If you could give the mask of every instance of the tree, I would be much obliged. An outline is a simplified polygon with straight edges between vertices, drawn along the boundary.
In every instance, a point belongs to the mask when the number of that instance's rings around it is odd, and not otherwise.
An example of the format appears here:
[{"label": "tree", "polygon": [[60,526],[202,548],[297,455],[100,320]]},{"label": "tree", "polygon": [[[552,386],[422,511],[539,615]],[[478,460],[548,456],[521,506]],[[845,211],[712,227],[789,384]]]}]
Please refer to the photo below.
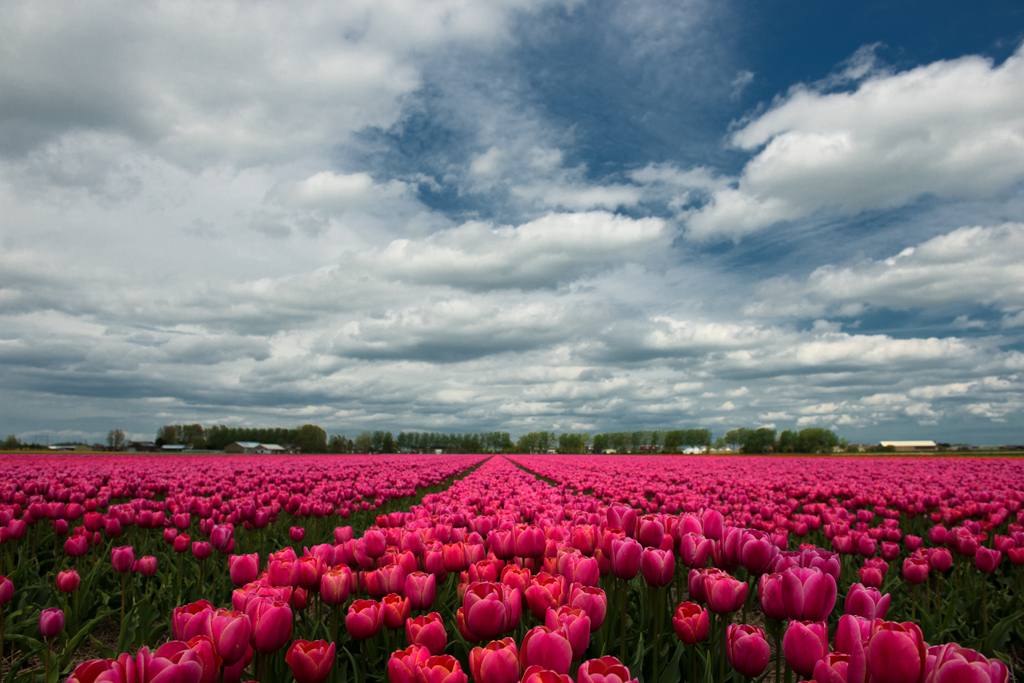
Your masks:
[{"label": "tree", "polygon": [[370,431],[365,431],[355,438],[355,453],[368,453],[371,451],[372,443],[372,435]]},{"label": "tree", "polygon": [[797,451],[803,453],[829,453],[833,452],[834,448],[840,445],[839,437],[835,433],[830,430],[818,427],[809,427],[800,431],[797,437]]},{"label": "tree", "polygon": [[371,437],[371,450],[378,453],[390,453],[394,452],[394,441],[391,431],[385,431],[377,430],[372,432]]},{"label": "tree", "polygon": [[20,440],[14,435],[12,434],[8,436],[3,445],[4,450],[10,450],[19,449],[21,445]]},{"label": "tree", "polygon": [[755,430],[744,430],[747,432],[746,437],[742,445],[742,452],[748,454],[765,453],[772,452],[774,448],[776,436],[776,430],[771,428],[762,427]]},{"label": "tree", "polygon": [[121,428],[116,428],[109,431],[107,438],[107,444],[110,449],[116,451],[123,450],[127,444],[126,433]]},{"label": "tree", "polygon": [[327,432],[319,426],[307,424],[298,429],[298,433],[294,441],[294,445],[298,447],[301,453],[305,454],[314,453],[325,453],[327,450]]}]

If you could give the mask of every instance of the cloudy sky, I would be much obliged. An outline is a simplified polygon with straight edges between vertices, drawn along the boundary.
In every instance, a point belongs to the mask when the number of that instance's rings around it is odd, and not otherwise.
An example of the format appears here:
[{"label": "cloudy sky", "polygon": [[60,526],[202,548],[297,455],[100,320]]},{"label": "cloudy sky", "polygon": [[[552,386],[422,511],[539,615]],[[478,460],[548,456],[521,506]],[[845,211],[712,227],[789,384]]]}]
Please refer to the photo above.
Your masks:
[{"label": "cloudy sky", "polygon": [[981,444],[1023,442],[1024,424],[1024,10],[1018,2],[883,1],[852,3],[704,0],[361,0],[310,2],[174,2],[5,0],[0,8],[0,431],[29,439],[100,439],[114,426],[148,439],[166,422],[290,427],[310,422],[351,437],[365,429],[511,432],[706,427],[719,435],[736,426],[830,427],[851,441],[922,438]]}]

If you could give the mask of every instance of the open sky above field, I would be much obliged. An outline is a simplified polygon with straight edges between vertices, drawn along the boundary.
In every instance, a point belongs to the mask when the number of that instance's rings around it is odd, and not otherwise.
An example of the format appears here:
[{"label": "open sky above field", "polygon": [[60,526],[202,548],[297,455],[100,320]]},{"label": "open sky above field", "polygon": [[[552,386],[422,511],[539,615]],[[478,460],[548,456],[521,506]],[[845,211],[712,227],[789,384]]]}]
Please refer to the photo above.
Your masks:
[{"label": "open sky above field", "polygon": [[1018,2],[756,2],[672,0],[390,0],[288,3],[5,0],[0,6],[0,430],[27,439],[101,439],[113,426],[148,440],[168,422],[289,427],[311,422],[351,437],[363,429],[607,431],[650,428],[829,427],[853,442],[921,438],[981,444],[1023,442],[1024,393],[1024,5]]}]

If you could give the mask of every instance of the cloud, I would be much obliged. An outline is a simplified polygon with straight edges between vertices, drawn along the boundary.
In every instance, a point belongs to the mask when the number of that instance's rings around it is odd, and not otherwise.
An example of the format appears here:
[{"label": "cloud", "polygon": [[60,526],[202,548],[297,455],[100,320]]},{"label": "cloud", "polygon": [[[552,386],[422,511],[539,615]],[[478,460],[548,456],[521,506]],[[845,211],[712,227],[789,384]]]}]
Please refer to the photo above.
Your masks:
[{"label": "cloud", "polygon": [[707,204],[689,213],[686,234],[696,240],[737,239],[778,222],[805,218],[819,211],[848,215],[867,210],[897,207],[925,194],[954,199],[991,197],[1024,178],[1024,46],[998,66],[978,55],[937,62],[894,74],[875,73],[871,61],[863,58],[846,70],[848,79],[870,74],[853,91],[826,93],[812,87],[797,86],[766,112],[741,126],[730,138],[733,145],[754,155],[730,188],[716,191]]},{"label": "cloud", "polygon": [[[858,314],[865,306],[901,310],[917,307],[983,304],[1013,316],[1024,310],[1024,273],[1020,266],[1024,256],[1024,224],[1008,223],[1000,226],[984,227],[963,227],[933,238],[881,260],[867,260],[848,266],[823,265],[817,268],[802,282],[786,276],[770,280],[763,285],[761,298],[746,307],[747,314],[817,316],[827,314]],[[966,316],[959,316],[955,322],[956,326],[965,329],[979,326],[979,321],[968,321]]]},{"label": "cloud", "polygon": [[516,288],[521,289],[551,288],[597,270],[613,268],[625,262],[657,263],[660,251],[667,247],[671,239],[671,232],[663,220],[655,218],[636,219],[604,212],[582,213],[550,214],[516,227],[473,222],[438,232],[422,240],[403,239],[394,241],[380,252],[366,252],[357,257],[362,265],[378,269],[386,277],[410,283],[443,285],[473,290]]}]

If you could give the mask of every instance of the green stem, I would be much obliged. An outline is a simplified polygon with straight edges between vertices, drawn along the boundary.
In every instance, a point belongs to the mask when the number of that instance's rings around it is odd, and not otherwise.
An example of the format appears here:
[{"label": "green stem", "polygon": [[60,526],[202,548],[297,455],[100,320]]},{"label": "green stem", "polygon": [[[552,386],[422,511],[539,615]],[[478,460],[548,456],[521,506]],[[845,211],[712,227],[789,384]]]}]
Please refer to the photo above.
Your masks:
[{"label": "green stem", "polygon": [[620,652],[620,658],[622,662],[626,661],[626,599],[627,585],[624,580],[619,579],[620,593],[620,598],[621,616],[620,623],[621,629]]},{"label": "green stem", "polygon": [[720,657],[719,680],[724,682],[725,678],[724,678],[727,644],[727,629],[729,622],[729,615],[727,614],[722,616],[720,620],[721,638],[721,650]]},{"label": "green stem", "polygon": [[660,612],[660,587],[651,587],[650,595],[652,603],[654,620],[654,640],[653,657],[652,679],[653,683],[658,683],[659,678]]}]

